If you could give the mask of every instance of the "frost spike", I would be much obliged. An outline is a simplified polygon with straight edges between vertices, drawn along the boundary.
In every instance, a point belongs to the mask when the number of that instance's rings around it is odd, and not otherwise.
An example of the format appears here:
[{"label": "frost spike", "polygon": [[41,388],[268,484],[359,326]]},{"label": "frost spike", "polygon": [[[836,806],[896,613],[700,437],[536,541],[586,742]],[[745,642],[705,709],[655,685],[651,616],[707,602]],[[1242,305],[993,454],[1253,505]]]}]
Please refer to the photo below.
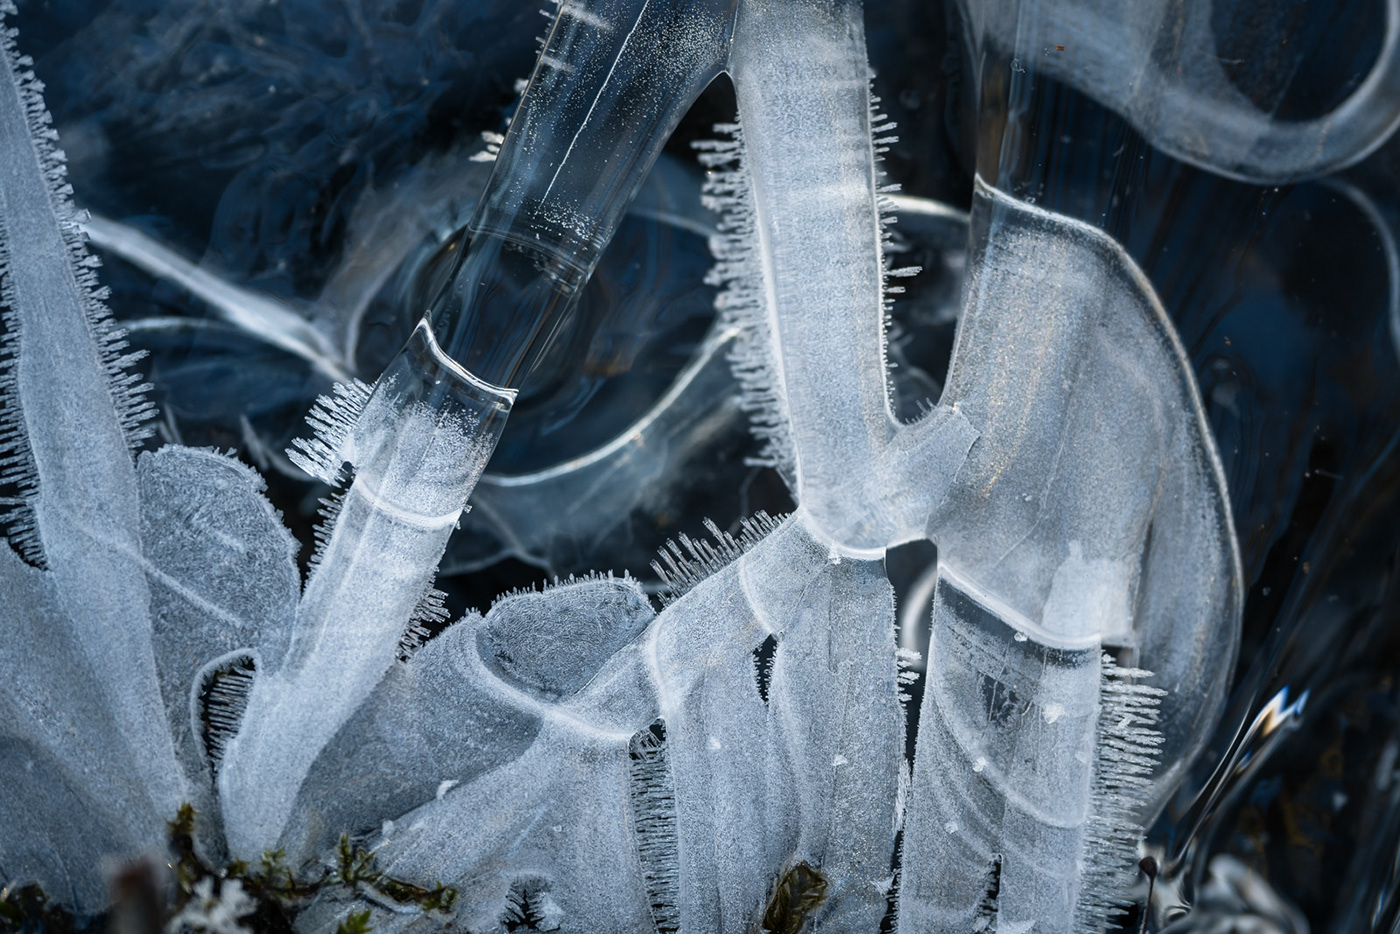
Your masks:
[{"label": "frost spike", "polygon": [[1120,668],[1108,654],[1103,654],[1096,766],[1091,788],[1091,812],[1086,825],[1081,890],[1074,921],[1074,934],[1097,934],[1105,928],[1110,915],[1122,913],[1133,901],[1124,894],[1137,877],[1138,842],[1145,831],[1138,816],[1148,803],[1153,773],[1159,764],[1162,736],[1156,729],[1160,707],[1167,691],[1136,682],[1151,677],[1150,671]]},{"label": "frost spike", "polygon": [[740,386],[739,407],[749,415],[752,432],[764,445],[751,464],[776,468],[790,487],[795,485],[796,459],[789,427],[789,420],[763,287],[762,258],[759,254],[751,180],[743,155],[743,134],[738,124],[718,124],[714,129],[721,139],[695,142],[700,162],[709,169],[703,189],[702,203],[720,216],[718,232],[708,243],[716,262],[704,281],[722,290],[715,301],[722,325],[738,330],[727,359]]},{"label": "frost spike", "polygon": [[286,452],[290,460],[308,474],[331,486],[339,486],[345,479],[344,464],[351,459],[347,446],[356,423],[371,394],[371,387],[358,378],[342,383],[336,383],[330,395],[319,396],[305,420],[314,431],[311,439],[297,438],[292,441],[293,448]]},{"label": "frost spike", "polygon": [[722,530],[710,519],[704,521],[713,538],[713,544],[704,540],[695,540],[684,534],[679,536],[679,545],[674,541],[668,541],[665,548],[659,552],[659,561],[652,561],[652,568],[663,583],[659,595],[664,605],[673,603],[702,581],[738,559],[768,534],[780,526],[786,517],[771,518],[765,511],[760,511],[752,517],[742,520],[740,534],[736,537]]},{"label": "frost spike", "polygon": [[216,772],[229,741],[237,732],[242,720],[255,675],[255,661],[249,656],[241,653],[215,664],[202,681],[198,705],[205,725],[202,731],[204,750],[210,765]]},{"label": "frost spike", "polygon": [[667,752],[664,720],[658,719],[649,727],[635,734],[629,744],[629,794],[638,856],[643,868],[652,913],[658,934],[670,934],[680,930],[680,876],[676,820],[675,785]]},{"label": "frost spike", "polygon": [[408,626],[400,640],[398,655],[400,661],[406,661],[448,621],[450,614],[445,604],[446,593],[430,586],[411,615]]}]

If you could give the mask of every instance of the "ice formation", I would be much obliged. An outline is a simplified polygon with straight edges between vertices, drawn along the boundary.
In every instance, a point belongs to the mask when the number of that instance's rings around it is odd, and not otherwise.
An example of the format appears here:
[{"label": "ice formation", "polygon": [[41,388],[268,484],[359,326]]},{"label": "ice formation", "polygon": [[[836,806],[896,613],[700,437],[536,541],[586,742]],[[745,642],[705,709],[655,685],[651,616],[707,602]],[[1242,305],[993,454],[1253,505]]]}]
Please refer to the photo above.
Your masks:
[{"label": "ice formation", "polygon": [[164,820],[189,794],[161,704],[152,639],[151,590],[142,549],[139,483],[132,447],[140,443],[149,410],[118,329],[110,321],[68,196],[62,154],[55,147],[39,84],[8,31],[0,39],[7,80],[0,82],[0,155],[5,316],[5,476],[22,494],[9,504],[10,547],[1,553],[8,596],[3,710],[4,727],[0,862],[14,878],[38,877],[63,897],[89,909],[105,898],[97,866],[103,854],[129,852],[160,840]]},{"label": "ice formation", "polygon": [[[196,804],[205,849],[247,860],[279,848],[297,865],[322,859],[343,832],[371,842],[386,874],[410,883],[458,887],[457,916],[468,929],[491,929],[527,901],[541,930],[746,932],[780,915],[809,931],[876,932],[895,901],[899,930],[1099,931],[1122,901],[1143,822],[1158,809],[1215,720],[1238,640],[1241,575],[1222,474],[1186,357],[1147,280],[1108,235],[979,185],[962,317],[948,384],[938,404],[909,424],[893,415],[884,337],[891,270],[885,234],[891,211],[878,157],[889,127],[871,94],[860,5],[852,0],[563,3],[478,212],[462,272],[375,386],[345,382],[310,415],[318,434],[291,457],[339,491],[327,506],[313,569],[302,588],[292,541],[252,470],[219,452],[171,446],[133,456],[149,413],[97,289],[35,80],[7,34],[0,111],[0,210],[5,264],[7,453],[17,496],[3,565],[8,645],[0,694],[0,868],[6,883],[33,881],[82,912],[103,907],[102,861],[156,847],[180,803]],[[734,78],[740,123],[707,150],[708,196],[726,219],[714,241],[723,325],[676,390],[705,379],[727,345],[750,417],[799,504],[788,518],[755,517],[738,536],[678,543],[660,570],[670,586],[661,611],[631,577],[595,576],[509,596],[421,641],[445,617],[433,576],[515,398],[512,386],[593,265],[663,141],[703,86],[722,69]],[[881,561],[888,547],[925,538],[940,547],[928,680],[912,777],[906,762],[893,598]],[[260,311],[298,351],[333,367],[354,355],[349,341],[290,325],[285,308]],[[590,486],[627,482],[604,457],[570,470],[553,496],[590,496]],[[436,926],[440,915],[400,913],[368,900],[378,930]],[[503,294],[523,317],[452,315]],[[666,431],[686,410],[662,405],[638,433]],[[336,903],[306,923],[334,930]]]},{"label": "ice formation", "polygon": [[[1378,57],[1363,80],[1332,110],[1306,120],[1280,119],[1274,112],[1279,100],[1260,102],[1246,93],[1267,67],[1265,57],[1226,62],[1217,34],[1225,16],[1236,13],[1232,3],[1171,0],[1127,4],[1089,0],[1037,5],[1033,15],[1021,15],[1022,5],[1004,0],[984,3],[960,2],[966,21],[965,42],[1012,58],[1029,62],[1123,114],[1155,147],[1214,172],[1257,183],[1279,183],[1323,175],[1357,163],[1383,145],[1400,121],[1400,4],[1385,2],[1383,37]],[[1259,9],[1250,27],[1261,31],[1251,44],[1268,42]]]}]

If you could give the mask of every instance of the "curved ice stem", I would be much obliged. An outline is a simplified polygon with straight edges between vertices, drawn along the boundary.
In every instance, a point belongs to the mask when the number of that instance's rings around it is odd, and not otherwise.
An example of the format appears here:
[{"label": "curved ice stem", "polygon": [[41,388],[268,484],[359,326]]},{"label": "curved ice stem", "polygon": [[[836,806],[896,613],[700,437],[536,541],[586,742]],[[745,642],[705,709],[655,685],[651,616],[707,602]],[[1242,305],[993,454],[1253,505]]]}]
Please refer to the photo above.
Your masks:
[{"label": "curved ice stem", "polygon": [[840,552],[871,557],[893,544],[918,538],[977,433],[955,409],[939,409],[915,425],[902,425],[894,417],[888,396],[884,344],[885,259],[881,234],[882,191],[871,99],[860,3],[856,2],[753,0],[744,5],[736,29],[732,66],[739,108],[757,254],[750,258],[753,314],[771,334],[770,381],[774,412],[764,416],[783,424],[798,498],[816,533]]},{"label": "curved ice stem", "polygon": [[1339,106],[1319,117],[1297,121],[1283,120],[1264,110],[1237,88],[1222,66],[1214,25],[1212,3],[1183,0],[1123,3],[1112,0],[1072,0],[1024,9],[1017,0],[961,3],[973,46],[992,43],[1001,54],[1019,57],[1124,115],[1152,144],[1174,156],[1218,174],[1258,184],[1280,183],[1327,174],[1357,163],[1380,147],[1400,124],[1400,0],[1385,0],[1385,27],[1378,58],[1367,75]]}]

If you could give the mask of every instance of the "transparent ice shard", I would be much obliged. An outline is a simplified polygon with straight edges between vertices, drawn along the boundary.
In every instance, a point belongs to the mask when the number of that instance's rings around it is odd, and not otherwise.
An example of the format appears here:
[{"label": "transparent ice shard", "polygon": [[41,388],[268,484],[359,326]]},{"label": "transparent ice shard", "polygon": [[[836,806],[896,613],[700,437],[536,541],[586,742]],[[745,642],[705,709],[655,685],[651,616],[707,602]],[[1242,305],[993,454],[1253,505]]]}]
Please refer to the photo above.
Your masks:
[{"label": "transparent ice shard", "polygon": [[560,5],[517,114],[497,156],[490,182],[467,229],[469,240],[429,319],[447,353],[480,378],[499,385],[518,386],[577,296],[658,154],[689,106],[724,65],[735,0],[682,0],[666,4],[628,0],[590,0]]}]

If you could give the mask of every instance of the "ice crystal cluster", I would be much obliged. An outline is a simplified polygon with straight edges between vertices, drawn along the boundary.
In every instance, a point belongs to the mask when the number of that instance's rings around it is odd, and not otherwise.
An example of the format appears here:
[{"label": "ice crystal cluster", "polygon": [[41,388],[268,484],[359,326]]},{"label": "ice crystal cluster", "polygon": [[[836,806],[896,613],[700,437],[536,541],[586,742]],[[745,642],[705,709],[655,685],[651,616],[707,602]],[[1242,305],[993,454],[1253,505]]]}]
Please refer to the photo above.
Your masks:
[{"label": "ice crystal cluster", "polygon": [[[367,372],[357,347],[368,302],[410,251],[383,220],[332,296],[309,310],[221,280],[136,230],[78,209],[40,83],[13,27],[0,40],[0,256],[4,307],[3,438],[7,547],[0,549],[0,903],[30,884],[79,917],[109,909],[113,868],[184,841],[189,864],[233,867],[190,879],[166,930],[247,930],[266,891],[299,901],[299,930],[653,932],[1101,932],[1142,901],[1160,862],[1163,896],[1136,911],[1159,925],[1184,909],[1183,842],[1147,834],[1182,786],[1198,810],[1169,822],[1195,835],[1235,779],[1262,761],[1295,711],[1280,700],[1225,750],[1214,745],[1238,657],[1247,581],[1226,472],[1192,359],[1151,280],[1116,236],[1018,189],[983,138],[966,213],[901,194],[882,162],[897,133],[873,91],[862,6],[852,0],[565,0],[547,7],[548,29],[508,130],[409,194],[423,204],[480,196],[455,253],[406,313],[417,322],[398,356]],[[1217,59],[1210,4],[991,1],[958,5],[984,97],[1033,67],[1124,120],[1151,145],[1203,173],[1268,183],[1333,171],[1377,150],[1400,117],[1391,15],[1376,69],[1326,117],[1284,123],[1231,86]],[[555,467],[511,475],[484,472],[519,404],[522,376],[554,365],[548,338],[577,325],[579,294],[628,214],[652,210],[708,234],[715,318],[663,395],[622,432]],[[205,300],[224,321],[335,379],[286,453],[184,446],[164,431],[124,331],[113,320],[89,241]],[[503,552],[548,564],[607,532],[712,436],[717,399],[743,411],[758,447],[751,462],[782,478],[793,508],[673,540],[654,562],[508,592],[482,611],[450,612],[439,571],[472,563],[470,537],[496,534]],[[903,406],[895,300],[919,276],[896,229],[947,220],[965,254],[947,379],[915,413]],[[647,205],[667,138],[719,74],[731,82],[737,115],[694,146],[706,176],[684,207]],[[298,466],[326,489],[309,562],[248,461]],[[1240,862],[1220,855],[1207,909],[1284,929],[1304,923]],[[918,647],[911,644],[886,555],[932,545]],[[607,322],[613,341],[630,340],[626,308]],[[490,311],[513,288],[508,316]]]}]

